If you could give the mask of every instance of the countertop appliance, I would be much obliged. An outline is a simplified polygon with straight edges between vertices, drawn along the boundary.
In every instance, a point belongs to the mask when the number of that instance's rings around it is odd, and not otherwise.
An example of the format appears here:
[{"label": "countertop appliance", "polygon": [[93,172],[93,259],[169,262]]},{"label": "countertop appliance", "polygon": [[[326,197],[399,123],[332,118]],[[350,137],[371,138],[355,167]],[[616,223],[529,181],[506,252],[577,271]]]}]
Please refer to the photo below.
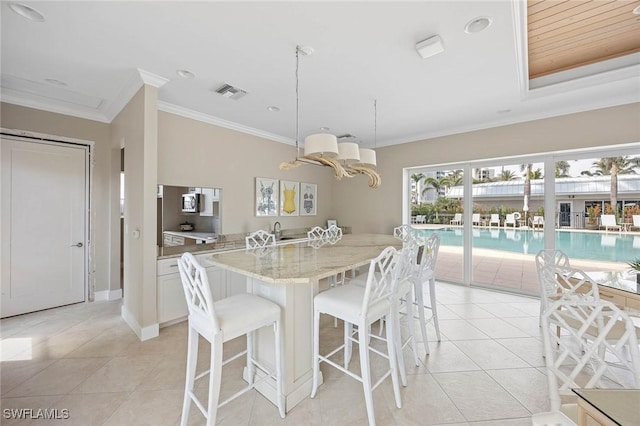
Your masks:
[{"label": "countertop appliance", "polygon": [[196,213],[200,211],[201,200],[200,195],[202,194],[191,193],[182,194],[182,213]]}]

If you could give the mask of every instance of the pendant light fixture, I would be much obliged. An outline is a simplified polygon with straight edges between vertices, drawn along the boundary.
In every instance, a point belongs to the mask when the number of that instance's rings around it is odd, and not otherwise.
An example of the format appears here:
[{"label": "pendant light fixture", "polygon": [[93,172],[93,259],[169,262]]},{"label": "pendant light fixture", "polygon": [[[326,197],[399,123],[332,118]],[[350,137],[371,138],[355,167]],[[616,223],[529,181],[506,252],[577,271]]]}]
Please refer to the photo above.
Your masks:
[{"label": "pendant light fixture", "polygon": [[[346,142],[338,144],[336,136],[328,133],[313,134],[306,137],[304,147],[304,155],[300,156],[299,135],[299,60],[300,54],[309,55],[314,51],[311,47],[296,46],[296,70],[295,74],[296,84],[296,136],[295,140],[296,150],[296,156],[295,160],[280,163],[280,170],[288,170],[304,164],[310,164],[331,167],[334,171],[335,177],[339,180],[345,177],[353,177],[357,174],[363,174],[369,177],[369,187],[376,188],[382,183],[379,174],[372,168],[376,166],[376,152],[371,149],[362,149],[355,143]],[[377,101],[374,101],[374,149],[376,145],[377,131]]]}]

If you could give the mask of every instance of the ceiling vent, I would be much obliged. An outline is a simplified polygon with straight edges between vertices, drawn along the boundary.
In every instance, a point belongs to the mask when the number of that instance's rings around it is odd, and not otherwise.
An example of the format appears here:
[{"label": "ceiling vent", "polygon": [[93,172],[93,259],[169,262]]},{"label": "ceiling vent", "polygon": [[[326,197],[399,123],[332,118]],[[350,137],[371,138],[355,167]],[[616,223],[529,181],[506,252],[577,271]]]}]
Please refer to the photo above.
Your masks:
[{"label": "ceiling vent", "polygon": [[246,95],[247,93],[246,91],[228,84],[224,84],[219,88],[214,91],[223,96],[223,97],[236,100]]}]

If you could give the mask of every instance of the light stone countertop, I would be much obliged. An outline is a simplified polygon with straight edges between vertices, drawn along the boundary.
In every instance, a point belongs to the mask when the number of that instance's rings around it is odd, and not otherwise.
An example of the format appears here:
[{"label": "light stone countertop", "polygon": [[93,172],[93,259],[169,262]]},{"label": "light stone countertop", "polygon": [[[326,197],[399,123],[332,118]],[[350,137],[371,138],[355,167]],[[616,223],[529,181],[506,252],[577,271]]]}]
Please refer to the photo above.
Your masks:
[{"label": "light stone countertop", "polygon": [[340,272],[368,264],[370,260],[378,256],[383,249],[389,246],[401,248],[403,242],[390,235],[374,234],[347,234],[334,245],[328,243],[316,248],[309,241],[305,240],[299,242],[289,241],[273,247],[252,250],[246,249],[212,254],[204,258],[205,262],[212,266],[217,266],[270,283],[277,284],[306,283],[328,277]]},{"label": "light stone countertop", "polygon": [[180,236],[186,238],[201,240],[205,240],[213,242],[216,240],[217,234],[213,233],[200,232],[194,231],[163,231],[163,234],[167,234],[171,235]]}]

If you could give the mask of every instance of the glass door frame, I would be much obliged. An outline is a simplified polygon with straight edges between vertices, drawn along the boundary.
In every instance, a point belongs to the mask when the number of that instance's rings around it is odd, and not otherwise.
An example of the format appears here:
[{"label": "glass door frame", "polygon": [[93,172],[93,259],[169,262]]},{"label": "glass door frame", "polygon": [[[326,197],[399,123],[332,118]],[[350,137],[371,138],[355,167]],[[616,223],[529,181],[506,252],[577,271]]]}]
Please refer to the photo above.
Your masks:
[{"label": "glass door frame", "polygon": [[472,185],[472,169],[476,168],[505,166],[514,164],[535,163],[544,163],[544,219],[545,223],[553,223],[554,227],[544,226],[544,249],[555,249],[556,211],[557,206],[555,192],[555,165],[557,161],[585,159],[601,157],[634,156],[640,152],[640,142],[626,144],[550,152],[527,155],[522,155],[460,162],[444,163],[419,167],[421,166],[403,167],[402,223],[411,224],[411,194],[410,175],[416,172],[434,172],[445,169],[463,169],[463,177],[464,195],[463,202],[463,285],[468,286],[472,285],[473,254],[472,239],[472,210],[473,206]]}]

